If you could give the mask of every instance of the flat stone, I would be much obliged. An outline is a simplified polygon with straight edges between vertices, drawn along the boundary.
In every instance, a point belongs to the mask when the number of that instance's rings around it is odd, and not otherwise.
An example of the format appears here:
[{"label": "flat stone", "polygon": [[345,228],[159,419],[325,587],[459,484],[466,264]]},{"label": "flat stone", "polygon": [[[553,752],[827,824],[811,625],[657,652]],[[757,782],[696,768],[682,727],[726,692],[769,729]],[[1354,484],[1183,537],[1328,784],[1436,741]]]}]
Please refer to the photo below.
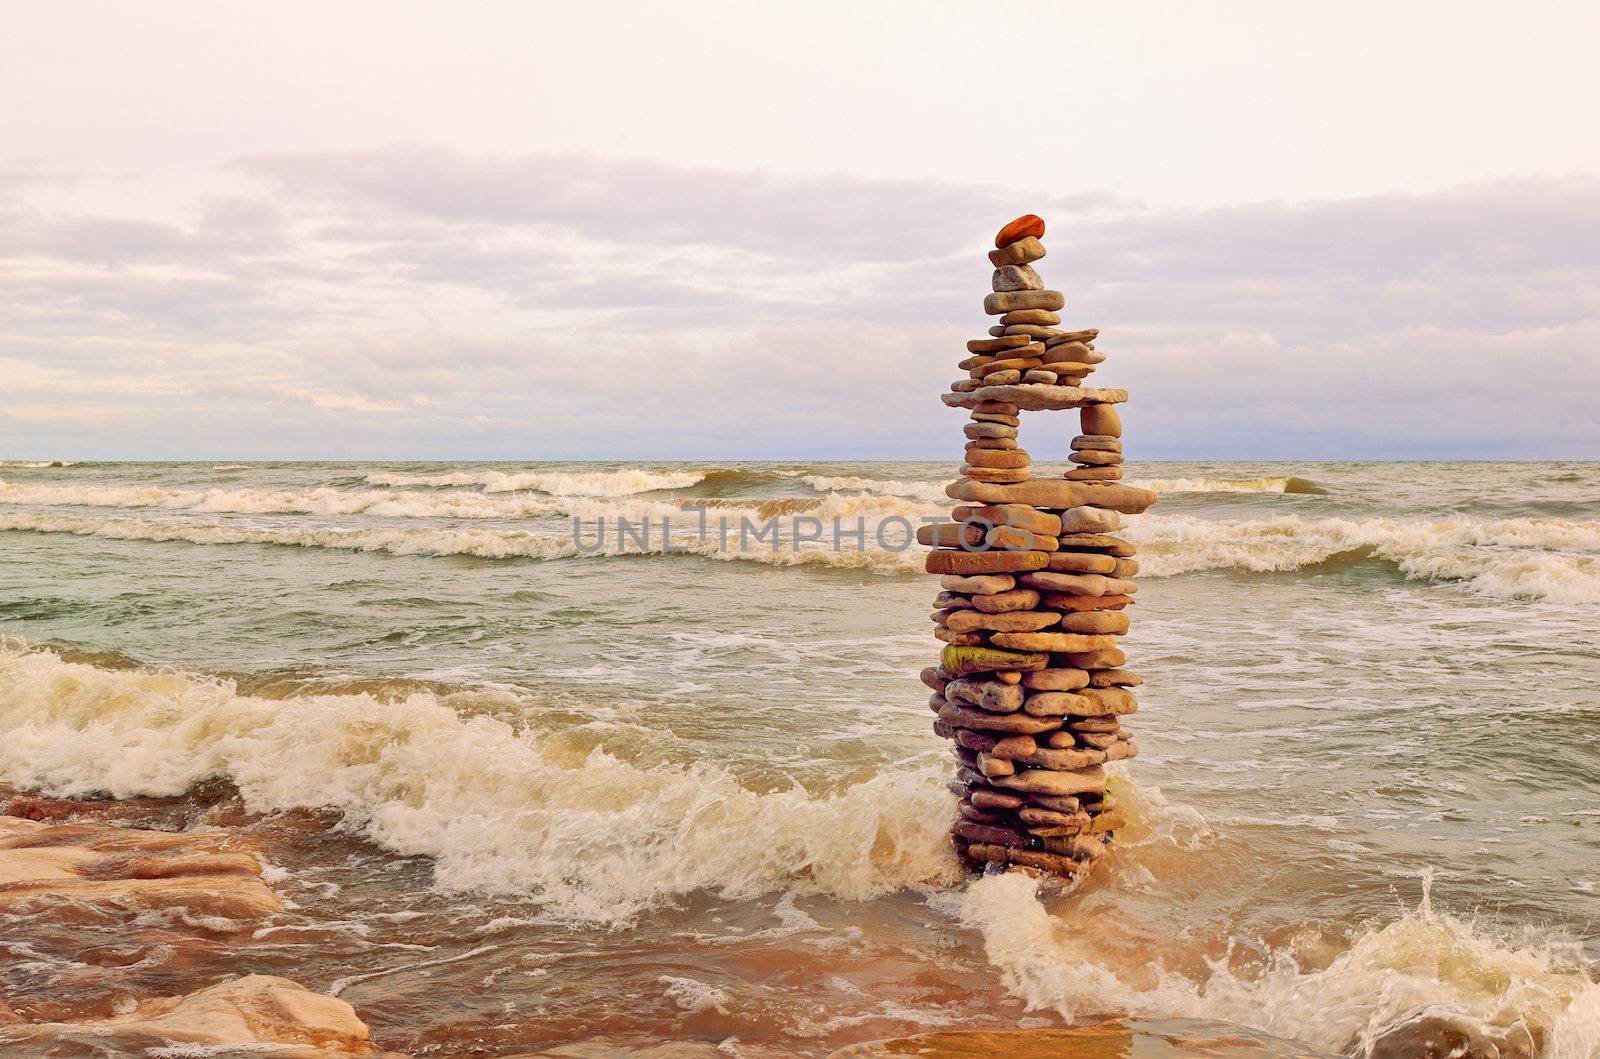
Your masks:
[{"label": "flat stone", "polygon": [[1057,729],[1060,723],[1058,718],[1039,717],[1024,713],[997,713],[947,702],[940,712],[940,719],[955,727],[1022,734],[1037,734]]},{"label": "flat stone", "polygon": [[957,550],[939,550],[929,552],[925,561],[925,568],[928,573],[951,574],[969,576],[977,574],[1009,573],[1042,569],[1049,562],[1045,552],[1011,552],[1003,551],[969,552]]},{"label": "flat stone", "polygon": [[1036,716],[1057,716],[1080,715],[1092,705],[1071,692],[1059,691],[1044,691],[1027,696],[1022,707],[1028,714]]},{"label": "flat stone", "polygon": [[1117,411],[1107,402],[1095,405],[1084,405],[1080,411],[1080,421],[1082,433],[1120,438],[1122,434],[1122,425]]},{"label": "flat stone", "polygon": [[1142,677],[1130,670],[1113,669],[1098,671],[1091,675],[1090,682],[1092,686],[1100,688],[1119,686],[1129,687],[1142,685],[1143,681]]},{"label": "flat stone", "polygon": [[947,591],[939,593],[935,598],[934,607],[945,609],[956,609],[969,608],[973,606],[971,597],[957,593]]},{"label": "flat stone", "polygon": [[1061,512],[1061,529],[1058,536],[1089,534],[1097,534],[1122,528],[1123,523],[1119,513],[1101,507],[1081,506]]},{"label": "flat stone", "polygon": [[1119,719],[1115,716],[1096,717],[1075,719],[1068,724],[1068,728],[1074,733],[1106,733],[1113,734],[1119,731],[1121,727]]},{"label": "flat stone", "polygon": [[1088,686],[1092,679],[1091,674],[1083,670],[1072,668],[1050,668],[1023,674],[1022,686],[1031,690],[1050,691],[1073,691]]},{"label": "flat stone", "polygon": [[979,369],[995,361],[996,356],[985,354],[979,354],[970,356],[958,362],[957,368],[973,373]]},{"label": "flat stone", "polygon": [[966,464],[961,467],[961,474],[966,478],[978,482],[1008,484],[1014,484],[1029,481],[1030,475],[1028,468],[993,468]]},{"label": "flat stone", "polygon": [[1130,596],[1119,594],[1111,594],[1096,596],[1062,593],[1045,593],[1041,599],[1041,606],[1062,611],[1081,612],[1121,609],[1135,602]]},{"label": "flat stone", "polygon": [[1016,551],[1054,551],[1057,546],[1056,538],[1006,526],[996,526],[989,530],[985,537],[985,543],[991,548],[998,548]]},{"label": "flat stone", "polygon": [[1058,380],[1058,375],[1053,372],[1037,368],[1027,370],[1023,373],[1020,381],[1024,384],[1044,384],[1048,385],[1055,384]]},{"label": "flat stone", "polygon": [[[985,753],[978,753],[976,763],[978,770],[987,777],[1009,776],[1016,772],[1016,767],[1010,759],[998,758]],[[1104,753],[1100,757],[1104,759]]]},{"label": "flat stone", "polygon": [[996,369],[983,376],[981,380],[983,385],[1004,385],[1021,384],[1023,372],[1014,368]]},{"label": "flat stone", "polygon": [[1124,539],[1109,535],[1097,533],[1075,533],[1060,536],[1060,546],[1064,549],[1079,549],[1099,551],[1117,558],[1128,558],[1136,554],[1136,549]]},{"label": "flat stone", "polygon": [[1095,688],[1091,687],[1080,690],[1078,694],[1097,705],[1098,709],[1083,712],[1085,716],[1104,715],[1108,714],[1118,716],[1135,713],[1137,709],[1137,702],[1133,693],[1121,687]]},{"label": "flat stone", "polygon": [[959,548],[976,551],[984,544],[985,533],[978,527],[948,522],[917,526],[914,539],[921,545],[940,548]]},{"label": "flat stone", "polygon": [[[1059,335],[1050,337],[1063,337],[1064,340],[1049,347],[1049,352],[1045,359],[1049,361],[1078,361],[1080,357],[1086,356],[1094,352],[1085,343],[1069,338],[1064,331]],[[1088,363],[1086,360],[1081,362]]]},{"label": "flat stone", "polygon": [[1027,336],[1015,335],[1013,336],[1004,336],[987,339],[969,340],[966,344],[967,352],[979,354],[1003,352],[1032,344],[1032,340]]},{"label": "flat stone", "polygon": [[995,780],[995,785],[1013,790],[1042,793],[1058,796],[1098,793],[1104,790],[1104,770],[1097,765],[1072,772],[1034,769],[1023,770],[1014,775]]},{"label": "flat stone", "polygon": [[[1027,482],[1012,484],[991,484],[962,481],[947,486],[946,495],[958,500],[993,504],[1020,503],[1051,509],[1066,509],[1084,506],[1102,508],[1129,514],[1140,513],[1156,501],[1158,495],[1153,491],[1139,487],[1108,483],[1081,483],[1058,479],[1033,479]],[[992,425],[968,423],[966,429],[980,428]]]},{"label": "flat stone", "polygon": [[1098,611],[1066,612],[1061,615],[1058,625],[1061,631],[1093,635],[1122,635],[1128,632],[1131,624],[1128,616],[1117,611],[1102,610]]},{"label": "flat stone", "polygon": [[974,632],[957,632],[942,626],[937,626],[934,631],[934,637],[947,644],[962,646],[982,646],[986,641],[983,634]]},{"label": "flat stone", "polygon": [[1081,574],[1044,571],[1024,574],[1021,579],[1024,585],[1044,591],[1090,596],[1123,595],[1132,595],[1136,588],[1134,583],[1122,579],[1110,578],[1097,574]]},{"label": "flat stone", "polygon": [[[974,609],[957,611],[950,614],[947,620],[948,627],[959,632],[986,630],[1004,634],[1028,633],[1054,625],[1060,618],[1059,613],[1050,612],[1017,611],[986,613]],[[1052,648],[1040,646],[1026,646],[1001,642],[996,638],[991,638],[997,646],[1027,650],[1051,650]],[[1087,644],[1059,650],[1091,650],[1108,644]]]},{"label": "flat stone", "polygon": [[1122,740],[1105,749],[1106,759],[1112,761],[1126,760],[1137,756],[1139,750],[1135,744],[1127,740]]},{"label": "flat stone", "polygon": [[1027,324],[1010,324],[1004,326],[1004,334],[1011,335],[1026,336],[1042,341],[1046,341],[1060,334],[1059,329],[1043,325]]},{"label": "flat stone", "polygon": [[1018,407],[1013,404],[996,401],[981,401],[973,407],[973,412],[993,413],[1011,416],[1016,416],[1019,411]]},{"label": "flat stone", "polygon": [[941,665],[947,670],[958,675],[997,670],[1012,670],[1024,672],[1046,668],[1049,662],[1049,655],[1040,653],[1018,652],[985,647],[952,647],[944,648],[941,657]]},{"label": "flat stone", "polygon": [[995,740],[992,746],[987,752],[995,757],[1014,758],[1027,755],[1034,752],[1038,745],[1034,737],[1030,735],[1014,735]]},{"label": "flat stone", "polygon": [[1025,847],[1029,844],[1028,836],[1019,831],[967,821],[959,821],[952,829],[953,833],[976,842],[1006,846]]},{"label": "flat stone", "polygon": [[[1107,754],[1099,748],[1083,749],[1063,749],[1041,748],[1026,757],[1015,759],[1025,765],[1060,771],[1073,771],[1098,765],[1107,760]],[[1014,774],[1016,769],[1013,764],[1012,773],[1007,774]]]},{"label": "flat stone", "polygon": [[1003,525],[1051,536],[1059,534],[1062,524],[1061,517],[1050,512],[1039,510],[1029,505],[1015,504],[963,506],[955,508],[951,515],[957,522],[978,521],[993,526]]},{"label": "flat stone", "polygon": [[1036,237],[1026,236],[1003,247],[989,252],[988,257],[992,265],[997,268],[1008,265],[1025,265],[1041,259],[1046,256],[1046,249]]},{"label": "flat stone", "polygon": [[1028,467],[1031,463],[1030,455],[1021,449],[1015,450],[975,450],[967,454],[966,461],[970,465],[983,467],[1016,469]]},{"label": "flat stone", "polygon": [[972,576],[948,575],[941,578],[940,583],[941,588],[954,592],[981,594],[994,594],[1008,591],[1016,587],[1016,579],[1008,574],[990,574]]},{"label": "flat stone", "polygon": [[1133,578],[1139,571],[1140,567],[1138,561],[1130,558],[1118,558],[1116,567],[1112,576],[1121,579]]},{"label": "flat stone", "polygon": [[990,293],[984,300],[984,312],[989,315],[999,315],[1021,309],[1043,309],[1051,311],[1060,311],[1064,306],[1064,296],[1058,291],[1040,289]]},{"label": "flat stone", "polygon": [[[1182,1018],[1145,1019],[1129,1018],[1071,1029],[983,1030],[936,1030],[903,1037],[849,1045],[826,1059],[890,1059],[897,1056],[930,1059],[1142,1059],[1308,1059],[1325,1054],[1297,1042],[1218,1021]],[[1433,1043],[1463,1036],[1456,1021],[1437,1016],[1426,1026],[1427,1034],[1386,1031],[1371,1055],[1383,1057],[1437,1055],[1512,1055],[1512,1049],[1435,1050]],[[994,846],[999,858],[1033,852]],[[990,844],[975,844],[967,852],[977,860],[986,860],[972,851],[980,845],[987,852]],[[1410,1020],[1401,1029],[1413,1026],[1416,1020]],[[615,1059],[633,1059],[623,1054]]]},{"label": "flat stone", "polygon": [[[1026,631],[1003,631],[990,637],[990,642],[996,646],[1015,650],[1056,652],[1060,653],[1093,651],[1116,646],[1116,637],[1054,632]],[[961,611],[951,615],[951,619],[964,618],[973,612]],[[1005,617],[1000,614],[992,617]]]},{"label": "flat stone", "polygon": [[1122,446],[1119,439],[1106,435],[1078,435],[1071,440],[1070,447],[1074,450],[1082,451],[1089,450],[1097,450],[1117,452],[1122,452]]},{"label": "flat stone", "polygon": [[1081,811],[1073,812],[1065,812],[1031,806],[1025,806],[1017,810],[1017,817],[1025,824],[1036,827],[1075,828],[1086,828],[1092,821],[1088,814]]},{"label": "flat stone", "polygon": [[1014,712],[1020,709],[1025,697],[1024,689],[1019,685],[1011,685],[997,681],[959,678],[948,683],[945,690],[945,699],[964,705],[976,706],[991,712]]},{"label": "flat stone", "polygon": [[1118,481],[1124,476],[1121,466],[1102,466],[1100,467],[1080,467],[1066,472],[1063,476],[1064,480],[1082,482],[1113,482]]},{"label": "flat stone", "polygon": [[1005,248],[1025,238],[1041,239],[1045,233],[1045,223],[1041,217],[1031,214],[1025,214],[1004,225],[997,233],[994,241],[996,248]]},{"label": "flat stone", "polygon": [[1044,289],[1044,283],[1032,267],[1026,264],[1007,265],[996,268],[992,275],[992,290],[998,293]]},{"label": "flat stone", "polygon": [[1089,670],[1110,669],[1121,668],[1127,661],[1125,653],[1117,648],[1096,651],[1066,654],[1064,658],[1071,665]]},{"label": "flat stone", "polygon": [[1020,426],[1020,419],[1015,415],[977,411],[972,411],[969,416],[972,421],[987,422],[994,422],[1015,427]]},{"label": "flat stone", "polygon": [[[1069,877],[1081,870],[1083,864],[1068,857],[1044,851],[1006,847],[994,844],[970,843],[967,850],[969,857],[989,863],[1003,863]],[[1013,1059],[1024,1059],[1015,1052],[995,1053],[986,1051],[967,1055],[989,1055],[1003,1054]],[[917,1052],[918,1055],[927,1056],[928,1052]]]},{"label": "flat stone", "polygon": [[969,391],[960,391],[944,394],[941,398],[948,406],[970,408],[979,401],[1002,401],[1016,406],[1022,410],[1055,410],[1125,402],[1128,397],[1126,390],[1109,388],[1089,388],[1036,384],[1011,384],[1007,385],[985,385]]},{"label": "flat stone", "polygon": [[941,693],[948,684],[951,678],[941,667],[935,666],[924,667],[919,675],[922,682],[937,693]]},{"label": "flat stone", "polygon": [[969,440],[965,448],[968,452],[973,449],[993,449],[1015,450],[1020,448],[1017,438],[978,438]]},{"label": "flat stone", "polygon": [[999,322],[1003,325],[1026,324],[1049,326],[1058,325],[1061,321],[1060,315],[1053,311],[1041,309],[1023,309],[1009,312],[1002,316]]},{"label": "flat stone", "polygon": [[1114,575],[1117,560],[1112,556],[1089,552],[1074,551],[1052,554],[1049,560],[1047,569],[1054,572],[1070,572]]},{"label": "flat stone", "polygon": [[963,430],[966,437],[974,439],[983,438],[1008,438],[1015,439],[1019,429],[1002,424],[982,422],[970,422],[964,425]]},{"label": "flat stone", "polygon": [[1119,451],[1095,450],[1072,451],[1069,456],[1069,462],[1093,466],[1108,466],[1121,464],[1124,460],[1124,455]]},{"label": "flat stone", "polygon": [[989,809],[1007,811],[1015,811],[1027,804],[1021,796],[998,791],[984,790],[980,789],[971,792],[968,799],[974,806],[983,809]]}]

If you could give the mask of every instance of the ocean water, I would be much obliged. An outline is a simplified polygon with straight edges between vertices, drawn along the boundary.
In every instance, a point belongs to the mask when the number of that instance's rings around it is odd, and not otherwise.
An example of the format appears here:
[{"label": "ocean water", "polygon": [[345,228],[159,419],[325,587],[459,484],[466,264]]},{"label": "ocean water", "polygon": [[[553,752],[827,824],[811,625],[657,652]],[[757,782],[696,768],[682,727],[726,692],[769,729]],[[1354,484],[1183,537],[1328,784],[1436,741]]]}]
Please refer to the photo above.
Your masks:
[{"label": "ocean water", "polygon": [[[130,995],[177,991],[247,967],[340,993],[388,1047],[421,1055],[510,1056],[540,1041],[689,1039],[812,1057],[857,1040],[940,1027],[1063,1026],[1116,1015],[1217,1019],[1300,1040],[1322,1055],[1419,1056],[1443,1026],[1469,1055],[1595,1057],[1600,1043],[1600,464],[1129,464],[1129,477],[1163,494],[1153,511],[1129,520],[1144,572],[1127,653],[1146,681],[1132,725],[1142,754],[1115,770],[1134,818],[1111,858],[1069,889],[1013,876],[963,877],[945,841],[953,810],[948,747],[934,735],[918,670],[937,656],[919,548],[900,549],[908,522],[945,512],[950,464],[48,464],[0,465],[0,782],[15,793],[93,800],[92,812],[156,826],[227,827],[260,845],[291,911],[242,938],[221,928],[199,949],[159,921],[137,943],[92,919],[0,923],[0,987],[26,1011],[112,1010]],[[778,526],[777,537],[738,546],[739,519]],[[616,536],[617,518],[653,522],[651,539]],[[827,540],[834,518],[865,537]]]}]

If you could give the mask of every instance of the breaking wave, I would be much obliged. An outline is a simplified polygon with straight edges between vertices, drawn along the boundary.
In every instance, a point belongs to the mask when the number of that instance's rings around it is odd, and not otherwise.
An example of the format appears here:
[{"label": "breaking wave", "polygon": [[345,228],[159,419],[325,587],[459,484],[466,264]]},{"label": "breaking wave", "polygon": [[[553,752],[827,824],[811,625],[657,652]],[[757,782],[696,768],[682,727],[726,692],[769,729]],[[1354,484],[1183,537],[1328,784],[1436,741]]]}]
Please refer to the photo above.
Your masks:
[{"label": "breaking wave", "polygon": [[34,461],[0,460],[0,467],[23,468],[28,469],[61,468],[74,466],[76,461],[53,460],[47,461]]},{"label": "breaking wave", "polygon": [[1419,906],[1387,924],[1365,927],[1345,950],[1320,969],[1303,967],[1291,951],[1276,948],[1256,973],[1236,972],[1227,959],[1207,960],[1200,979],[1145,961],[1135,968],[1112,967],[1094,942],[1051,913],[1036,895],[1037,882],[1015,873],[981,878],[959,899],[959,920],[982,934],[986,952],[1007,990],[1035,1009],[1053,1009],[1070,1021],[1111,1012],[1166,1018],[1176,1016],[1228,1021],[1302,1041],[1335,1054],[1355,1056],[1446,1055],[1424,1042],[1443,1028],[1470,1045],[1447,1053],[1454,1056],[1541,1056],[1547,1059],[1591,1059],[1600,1052],[1600,985],[1590,978],[1576,946],[1555,942],[1528,946],[1497,937],[1487,928],[1434,910],[1426,889]]},{"label": "breaking wave", "polygon": [[948,480],[934,482],[899,480],[879,480],[852,476],[834,477],[809,475],[800,479],[818,492],[857,490],[875,495],[894,496],[949,503],[945,490]]},{"label": "breaking wave", "polygon": [[533,490],[560,496],[621,496],[654,491],[686,488],[706,480],[709,472],[693,471],[663,471],[628,468],[619,470],[586,472],[563,471],[509,472],[493,470],[452,472],[443,474],[414,474],[372,473],[365,476],[365,482],[375,485],[397,487],[458,487],[479,486],[488,493]]},{"label": "breaking wave", "polygon": [[1329,491],[1314,481],[1292,476],[1237,479],[1211,477],[1139,480],[1130,483],[1154,490],[1160,493],[1203,493],[1207,492],[1270,493],[1325,495]]},{"label": "breaking wave", "polygon": [[1158,577],[1212,569],[1232,569],[1265,573],[1304,569],[1344,557],[1380,559],[1394,564],[1412,580],[1460,582],[1470,591],[1487,596],[1579,604],[1600,602],[1600,521],[1579,522],[1551,519],[1468,520],[1306,519],[1293,516],[1258,520],[1211,520],[1181,516],[1144,515],[1134,519],[1128,535],[1139,545],[1142,574]]},{"label": "breaking wave", "polygon": [[621,924],[642,911],[698,889],[735,899],[788,889],[861,900],[914,886],[954,883],[960,876],[946,836],[954,812],[941,765],[895,769],[826,793],[794,788],[758,794],[717,766],[638,765],[599,747],[583,755],[486,714],[537,715],[537,704],[510,690],[421,691],[383,698],[370,694],[297,694],[272,698],[243,694],[233,681],[183,672],[101,668],[12,642],[0,644],[0,777],[11,784],[57,796],[172,796],[209,779],[227,779],[253,812],[322,807],[340,811],[345,827],[398,854],[431,856],[440,889],[523,896],[575,921]]}]

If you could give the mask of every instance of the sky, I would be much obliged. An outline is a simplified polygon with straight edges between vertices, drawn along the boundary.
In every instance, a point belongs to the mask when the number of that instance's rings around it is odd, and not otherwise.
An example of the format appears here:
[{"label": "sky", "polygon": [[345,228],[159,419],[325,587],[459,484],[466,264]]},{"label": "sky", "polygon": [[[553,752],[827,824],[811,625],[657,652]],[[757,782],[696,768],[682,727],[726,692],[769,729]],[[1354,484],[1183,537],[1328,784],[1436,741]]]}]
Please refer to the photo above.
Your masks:
[{"label": "sky", "polygon": [[[984,336],[993,231],[1022,212],[1046,217],[1044,281],[1066,295],[1065,327],[1100,327],[1098,385],[1127,387],[1127,449],[1132,459],[1600,459],[1600,75],[1593,58],[1600,6],[1587,2],[1058,2],[640,3],[10,2],[0,12],[0,403],[0,459],[944,459],[959,456],[961,413],[939,403],[970,338]],[[1076,416],[1035,414],[1023,428],[1035,458],[1060,458]]]}]

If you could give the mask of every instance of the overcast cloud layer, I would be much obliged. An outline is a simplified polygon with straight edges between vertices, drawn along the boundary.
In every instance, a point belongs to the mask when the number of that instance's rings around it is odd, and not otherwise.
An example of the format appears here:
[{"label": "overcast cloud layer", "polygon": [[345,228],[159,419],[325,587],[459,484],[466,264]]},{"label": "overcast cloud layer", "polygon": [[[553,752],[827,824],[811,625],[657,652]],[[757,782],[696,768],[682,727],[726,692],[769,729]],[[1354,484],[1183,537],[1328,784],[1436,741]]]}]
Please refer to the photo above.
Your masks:
[{"label": "overcast cloud layer", "polygon": [[[958,183],[723,171],[593,155],[484,156],[416,145],[235,158],[214,171],[217,189],[179,207],[93,211],[77,203],[108,200],[94,180],[35,168],[0,171],[0,456],[48,458],[947,458],[956,454],[960,414],[938,404],[967,338],[983,334],[987,236],[1014,213],[1036,210],[1051,222],[1042,274],[1068,296],[1067,325],[1102,327],[1100,383],[1130,387],[1132,453],[1143,458],[1594,458],[1599,455],[1600,184],[1589,178],[1522,180],[1410,195],[1198,209],[1149,209],[1109,193],[1049,195]],[[1066,422],[1034,428],[1049,438],[1072,433]]]}]

